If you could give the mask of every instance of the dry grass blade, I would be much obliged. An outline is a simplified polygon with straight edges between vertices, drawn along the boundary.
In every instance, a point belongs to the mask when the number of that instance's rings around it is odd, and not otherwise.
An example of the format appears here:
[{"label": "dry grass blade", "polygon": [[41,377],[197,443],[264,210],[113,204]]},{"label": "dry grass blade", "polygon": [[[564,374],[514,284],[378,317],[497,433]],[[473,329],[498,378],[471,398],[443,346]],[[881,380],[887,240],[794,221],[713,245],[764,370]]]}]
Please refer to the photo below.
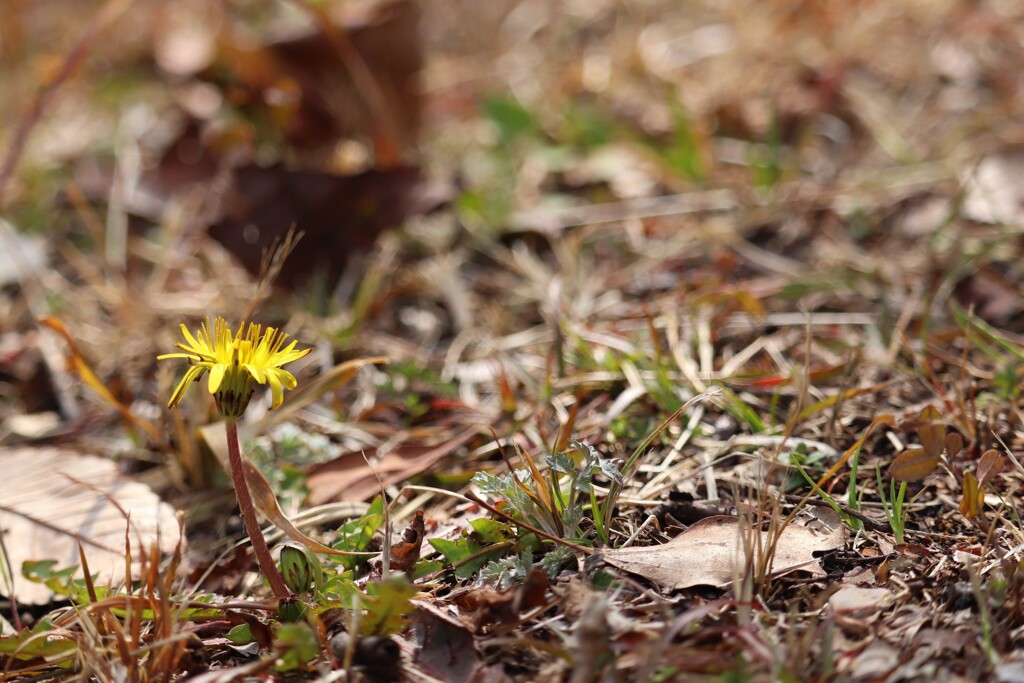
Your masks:
[{"label": "dry grass blade", "polygon": [[245,321],[251,320],[260,304],[270,292],[283,267],[286,260],[305,234],[301,230],[297,231],[293,224],[281,241],[275,240],[271,247],[263,252],[261,262],[259,275],[255,295],[240,320]]},{"label": "dry grass blade", "polygon": [[[0,119],[14,121],[0,160],[0,444],[61,442],[61,457],[0,455],[7,589],[21,595],[47,581],[79,603],[57,614],[19,604],[20,631],[0,637],[0,658],[15,679],[73,676],[144,683],[172,678],[213,682],[256,676],[289,680],[1017,680],[1024,652],[1024,167],[1017,120],[1022,85],[1006,66],[1021,56],[1019,2],[185,2],[168,10],[131,0],[0,0]],[[302,345],[315,347],[281,409],[239,423],[266,480],[226,450],[210,400],[191,400],[170,417],[160,407],[174,390],[153,359],[177,321],[224,314],[299,323]],[[251,580],[252,557],[226,536],[226,499],[212,498],[214,457],[234,463],[232,485],[253,492],[276,537],[300,543],[271,599]],[[189,509],[190,556],[140,527],[166,516],[151,491],[139,497],[91,479],[71,450],[115,463]],[[517,593],[540,572],[559,579],[533,610],[467,614],[462,605]],[[21,522],[59,537],[31,551],[100,575],[79,581],[46,564],[20,578]],[[371,602],[392,615],[413,607],[409,631],[377,630]],[[249,495],[238,494],[246,532],[262,531]],[[370,626],[379,641],[353,637],[327,648],[332,633]],[[846,525],[819,533],[802,520],[822,511]],[[346,551],[383,551],[383,572]],[[188,602],[178,593],[182,575],[204,596]],[[278,563],[261,545],[261,571]]]},{"label": "dry grass blade", "polygon": [[12,135],[10,146],[0,163],[0,208],[5,206],[6,190],[27,144],[32,131],[40,121],[59,90],[78,70],[104,31],[133,4],[134,0],[108,0],[96,14],[62,62],[55,74],[40,88],[29,109],[24,113]]},{"label": "dry grass blade", "polygon": [[130,409],[117,399],[95,373],[80,352],[78,346],[61,321],[53,317],[39,318],[39,324],[51,329],[63,338],[68,345],[68,360],[84,383],[94,391],[105,401],[117,410],[124,418],[144,431],[155,441],[159,441],[160,436],[156,428],[146,420],[132,413]]}]

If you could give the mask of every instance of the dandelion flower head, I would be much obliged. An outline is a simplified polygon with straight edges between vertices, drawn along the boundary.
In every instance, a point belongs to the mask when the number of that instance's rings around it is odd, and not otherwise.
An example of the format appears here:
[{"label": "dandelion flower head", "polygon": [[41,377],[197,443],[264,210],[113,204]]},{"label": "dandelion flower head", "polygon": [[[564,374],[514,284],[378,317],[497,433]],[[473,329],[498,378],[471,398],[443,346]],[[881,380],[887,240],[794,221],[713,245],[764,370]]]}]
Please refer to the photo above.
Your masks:
[{"label": "dandelion flower head", "polygon": [[234,334],[225,320],[217,316],[212,325],[206,320],[194,336],[183,323],[180,328],[186,342],[175,345],[182,352],[160,355],[157,359],[184,358],[190,362],[190,366],[170,397],[167,407],[176,407],[190,386],[209,371],[208,391],[214,396],[219,412],[226,417],[237,417],[243,414],[254,392],[256,384],[269,385],[272,395],[272,408],[276,409],[282,404],[284,389],[293,390],[297,383],[295,376],[281,367],[306,355],[311,349],[297,350],[295,339],[285,346],[288,335],[272,327],[262,328],[260,324],[249,323],[246,329],[244,322]]}]

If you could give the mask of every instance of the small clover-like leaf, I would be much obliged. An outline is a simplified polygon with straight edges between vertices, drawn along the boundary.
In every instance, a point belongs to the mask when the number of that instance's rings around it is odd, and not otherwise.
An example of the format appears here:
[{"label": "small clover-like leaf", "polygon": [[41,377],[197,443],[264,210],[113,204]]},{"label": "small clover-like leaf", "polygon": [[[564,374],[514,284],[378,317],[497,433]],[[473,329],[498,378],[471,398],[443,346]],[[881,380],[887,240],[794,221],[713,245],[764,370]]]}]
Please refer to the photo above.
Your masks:
[{"label": "small clover-like leaf", "polygon": [[990,480],[1003,471],[1006,461],[1002,454],[992,448],[983,454],[979,461],[977,479],[978,477],[979,487],[984,487]]},{"label": "small clover-like leaf", "polygon": [[924,450],[928,455],[937,459],[941,454],[945,446],[947,428],[938,410],[933,406],[929,405],[922,410],[919,417],[917,432]]},{"label": "small clover-like leaf", "polygon": [[922,448],[914,447],[906,450],[898,455],[893,461],[890,467],[890,473],[893,478],[899,481],[917,481],[923,479],[932,473],[937,467],[939,460],[939,454],[932,455]]}]

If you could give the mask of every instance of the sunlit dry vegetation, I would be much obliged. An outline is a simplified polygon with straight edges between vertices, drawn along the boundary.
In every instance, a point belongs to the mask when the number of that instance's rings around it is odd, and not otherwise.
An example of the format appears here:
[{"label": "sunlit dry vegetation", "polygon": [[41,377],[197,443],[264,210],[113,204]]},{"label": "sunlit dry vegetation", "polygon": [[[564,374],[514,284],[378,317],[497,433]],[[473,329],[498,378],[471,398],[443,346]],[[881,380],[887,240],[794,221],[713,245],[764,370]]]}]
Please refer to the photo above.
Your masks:
[{"label": "sunlit dry vegetation", "polygon": [[922,1],[416,0],[6,0],[0,7],[0,679],[125,681],[270,679],[380,681],[1020,681],[1024,674],[1024,525],[1021,520],[1024,167],[1024,12],[1013,2]]}]

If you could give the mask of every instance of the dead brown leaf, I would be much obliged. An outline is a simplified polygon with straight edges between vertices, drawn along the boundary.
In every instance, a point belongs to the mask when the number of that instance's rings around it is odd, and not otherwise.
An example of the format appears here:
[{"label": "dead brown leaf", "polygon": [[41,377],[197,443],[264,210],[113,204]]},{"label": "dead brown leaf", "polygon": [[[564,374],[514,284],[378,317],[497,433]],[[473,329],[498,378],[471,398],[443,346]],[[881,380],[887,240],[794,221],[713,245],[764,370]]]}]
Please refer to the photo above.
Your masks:
[{"label": "dead brown leaf", "polygon": [[946,444],[947,436],[947,429],[938,410],[933,406],[929,405],[922,410],[918,419],[916,430],[922,446],[909,448],[895,458],[890,467],[890,476],[899,481],[918,481],[931,474],[937,467]]},{"label": "dead brown leaf", "polygon": [[869,613],[880,610],[891,604],[893,597],[889,590],[879,587],[844,586],[830,597],[828,603],[833,612],[842,613],[856,612],[861,613]]},{"label": "dead brown leaf", "polygon": [[82,544],[92,572],[99,574],[98,584],[119,584],[125,577],[125,531],[128,526],[133,552],[157,543],[161,552],[170,552],[178,545],[180,533],[174,509],[162,502],[146,485],[121,477],[114,461],[55,448],[17,448],[0,454],[0,469],[4,476],[3,495],[0,504],[0,526],[4,529],[6,546],[15,575],[15,590],[18,601],[27,604],[44,604],[53,598],[53,592],[45,586],[20,578],[22,563],[32,560],[56,560],[59,568],[80,564],[78,546]]},{"label": "dead brown leaf", "polygon": [[973,472],[969,471],[964,473],[962,483],[963,490],[959,509],[962,514],[969,519],[973,519],[980,514],[981,506],[981,490],[978,481]]},{"label": "dead brown leaf", "polygon": [[404,531],[401,539],[390,547],[390,569],[405,572],[410,571],[419,558],[422,544],[425,533],[425,525],[423,511],[418,509],[413,520]]},{"label": "dead brown leaf", "polygon": [[[629,548],[606,551],[603,555],[604,560],[611,565],[646,578],[667,590],[677,590],[699,585],[722,586],[730,584],[743,570],[743,537],[745,533],[736,517],[716,516],[701,520],[662,546]],[[806,571],[818,576],[825,574],[812,553],[840,547],[845,541],[845,529],[836,518],[831,530],[818,530],[792,524],[786,526],[778,538],[771,574],[776,576],[798,570]],[[762,546],[766,547],[770,541],[769,532],[762,532]]]},{"label": "dead brown leaf", "polygon": [[414,602],[417,609],[413,617],[413,637],[417,645],[416,662],[423,671],[436,680],[453,683],[472,680],[484,680],[479,676],[484,663],[477,649],[473,635],[459,619],[452,614],[455,608],[439,601],[416,598]]},{"label": "dead brown leaf", "polygon": [[314,272],[320,271],[330,287],[340,277],[349,258],[370,248],[382,231],[400,225],[405,218],[432,210],[448,199],[448,189],[426,183],[417,167],[397,167],[385,170],[372,169],[355,175],[343,176],[322,171],[290,169],[280,165],[265,167],[250,165],[235,169],[230,190],[224,199],[222,218],[209,228],[211,236],[219,242],[253,274],[259,275],[264,253],[295,227],[305,234],[283,266],[277,282],[281,287],[294,288],[307,282]]},{"label": "dead brown leaf", "polygon": [[[449,455],[467,442],[480,431],[477,427],[472,427],[436,446],[404,444],[382,454],[374,448],[344,454],[332,461],[309,468],[306,484],[309,490],[309,501],[312,506],[338,500],[357,501],[367,499],[380,491],[377,473],[385,486],[396,484],[424,471],[440,459]],[[372,467],[367,464],[366,457],[372,462]]]},{"label": "dead brown leaf", "polygon": [[979,461],[977,477],[979,487],[983,487],[997,475],[1004,470],[1006,461],[1002,454],[992,448],[984,453],[983,453]]},{"label": "dead brown leaf", "polygon": [[930,405],[923,409],[919,417],[917,432],[926,453],[938,457],[944,449],[947,429],[938,410],[934,406]]},{"label": "dead brown leaf", "polygon": [[[236,102],[266,111],[281,130],[289,144],[302,149],[331,147],[340,137],[360,137],[372,141],[375,147],[389,147],[387,156],[402,158],[415,144],[421,114],[419,77],[423,61],[419,30],[419,4],[408,0],[389,0],[385,2],[359,3],[361,12],[346,11],[343,17],[318,17],[317,28],[261,46],[254,46],[226,32],[220,36],[219,64],[234,77],[230,83]],[[383,161],[381,149],[375,149],[378,160]]]},{"label": "dead brown leaf", "polygon": [[929,454],[923,448],[915,447],[906,450],[899,454],[893,461],[890,467],[890,473],[893,478],[899,481],[906,481],[911,482],[923,479],[934,471],[939,461],[939,456]]},{"label": "dead brown leaf", "polygon": [[549,586],[549,577],[543,569],[532,568],[521,585],[502,591],[486,589],[473,589],[454,595],[453,600],[463,612],[464,619],[476,633],[491,632],[506,632],[517,625],[522,611],[541,606],[546,603],[545,597]]}]

